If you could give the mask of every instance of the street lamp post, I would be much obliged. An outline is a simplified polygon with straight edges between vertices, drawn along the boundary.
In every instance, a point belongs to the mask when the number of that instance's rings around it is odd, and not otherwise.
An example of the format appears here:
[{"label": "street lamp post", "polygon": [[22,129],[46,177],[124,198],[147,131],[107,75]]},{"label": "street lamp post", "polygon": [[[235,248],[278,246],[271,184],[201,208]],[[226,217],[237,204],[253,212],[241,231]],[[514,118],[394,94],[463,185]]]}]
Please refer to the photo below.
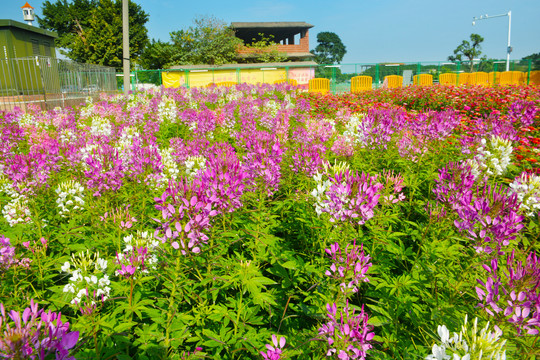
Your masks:
[{"label": "street lamp post", "polygon": [[508,26],[508,35],[507,54],[506,71],[509,71],[510,55],[512,51],[511,44],[510,45],[511,33],[511,11],[507,12],[509,13],[503,14],[490,16],[486,15],[482,15],[479,17],[473,17],[472,25],[474,26],[476,22],[476,21],[499,17],[508,16],[509,21]]}]

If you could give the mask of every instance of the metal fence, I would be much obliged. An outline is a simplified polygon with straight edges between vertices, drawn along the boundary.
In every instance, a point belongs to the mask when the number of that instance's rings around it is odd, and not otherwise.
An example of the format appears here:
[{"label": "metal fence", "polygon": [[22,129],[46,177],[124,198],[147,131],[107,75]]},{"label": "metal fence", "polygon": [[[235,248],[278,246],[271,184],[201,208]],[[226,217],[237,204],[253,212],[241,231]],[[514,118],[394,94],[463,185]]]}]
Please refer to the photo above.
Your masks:
[{"label": "metal fence", "polygon": [[[489,73],[494,72],[504,72],[506,68],[506,60],[486,60],[486,61],[458,62],[441,61],[437,62],[404,62],[382,63],[364,63],[316,65],[303,65],[314,70],[314,76],[320,78],[326,78],[330,80],[331,92],[336,93],[350,91],[350,79],[355,76],[364,75],[371,76],[373,82],[372,87],[375,89],[383,86],[384,78],[390,75],[398,75],[403,76],[404,85],[412,84],[414,75],[425,74],[432,74],[434,84],[438,83],[439,75],[445,73],[460,73],[483,72]],[[132,72],[131,79],[132,90],[144,89],[150,87],[163,85],[163,72],[182,72],[186,80],[183,86],[190,87],[190,76],[195,77],[199,71],[208,71],[213,72],[219,70],[202,67],[196,69],[191,66],[189,70],[178,69],[172,70],[140,70]],[[526,73],[526,83],[531,85],[531,72],[540,70],[540,61],[527,60],[514,60],[509,63],[509,71],[520,71]],[[237,82],[241,84],[243,78],[242,74],[253,69],[249,68],[230,66],[232,67],[220,67],[219,71],[228,70],[236,75]],[[290,73],[295,64],[290,62],[290,66],[273,66],[269,69],[285,70],[286,78],[290,80]],[[264,71],[264,63],[256,65]]]},{"label": "metal fence", "polygon": [[48,110],[58,106],[64,107],[81,104],[89,96],[94,97],[102,93],[117,93],[116,72],[114,68],[90,64],[83,64],[68,60],[39,56],[34,57],[0,59],[0,110],[12,110],[16,107],[26,110],[28,106],[33,105],[44,110]]}]

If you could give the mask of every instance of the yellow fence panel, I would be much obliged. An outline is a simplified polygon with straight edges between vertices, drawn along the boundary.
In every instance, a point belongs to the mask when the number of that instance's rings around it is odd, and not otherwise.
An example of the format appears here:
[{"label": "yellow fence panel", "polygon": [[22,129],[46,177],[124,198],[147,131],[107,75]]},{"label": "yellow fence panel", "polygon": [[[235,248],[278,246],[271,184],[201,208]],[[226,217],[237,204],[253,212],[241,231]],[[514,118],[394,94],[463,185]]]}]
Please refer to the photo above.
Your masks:
[{"label": "yellow fence panel", "polygon": [[442,85],[456,85],[457,83],[457,75],[454,73],[444,73],[439,75],[439,84]]},{"label": "yellow fence panel", "polygon": [[433,76],[430,74],[418,74],[413,77],[413,84],[418,85],[425,86],[429,86],[433,85]]},{"label": "yellow fence panel", "polygon": [[388,88],[398,88],[402,87],[403,81],[403,77],[398,75],[390,75],[385,77],[384,82],[387,84]]},{"label": "yellow fence panel", "polygon": [[364,91],[371,90],[372,88],[372,77],[370,76],[356,76],[351,78],[351,92],[354,93],[358,93]]},{"label": "yellow fence panel", "polygon": [[540,71],[532,71],[530,74],[529,84],[534,85],[540,85]]},{"label": "yellow fence panel", "polygon": [[309,92],[325,94],[329,92],[330,88],[330,81],[329,79],[321,78],[315,78],[310,80],[309,81]]}]

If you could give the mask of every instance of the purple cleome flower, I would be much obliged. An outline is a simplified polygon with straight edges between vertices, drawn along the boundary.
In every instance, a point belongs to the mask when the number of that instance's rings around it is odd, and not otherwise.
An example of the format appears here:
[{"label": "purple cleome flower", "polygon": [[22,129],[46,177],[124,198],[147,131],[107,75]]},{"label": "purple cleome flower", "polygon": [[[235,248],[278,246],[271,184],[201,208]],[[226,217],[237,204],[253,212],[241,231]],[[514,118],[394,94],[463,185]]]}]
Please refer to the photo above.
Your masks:
[{"label": "purple cleome flower", "polygon": [[328,341],[328,347],[327,356],[337,355],[338,359],[365,359],[367,355],[367,351],[373,347],[369,343],[375,335],[372,331],[373,327],[368,324],[368,316],[364,311],[363,305],[359,314],[355,316],[355,309],[350,310],[349,305],[347,300],[345,307],[338,313],[337,305],[335,303],[331,305],[327,304],[327,314],[329,321],[318,329],[319,334]]},{"label": "purple cleome flower", "polygon": [[332,258],[334,262],[331,266],[325,273],[329,277],[336,279],[341,282],[340,285],[341,290],[345,293],[350,291],[354,293],[358,292],[358,285],[362,282],[370,282],[366,275],[367,272],[372,265],[370,261],[370,256],[364,254],[363,245],[359,246],[356,245],[356,241],[354,241],[351,247],[348,244],[343,255],[338,243],[331,245],[330,249],[324,249]]},{"label": "purple cleome flower", "polygon": [[69,350],[74,348],[79,338],[79,332],[69,332],[69,323],[63,323],[61,320],[61,314],[49,311],[38,310],[38,305],[31,300],[30,307],[25,309],[21,314],[13,310],[6,314],[3,304],[0,304],[0,349],[3,357],[18,359],[25,358],[45,360],[49,355],[53,354],[57,360],[74,360],[74,357],[69,356]]},{"label": "purple cleome flower", "polygon": [[476,292],[481,302],[477,305],[490,315],[511,322],[516,328],[519,335],[525,332],[530,335],[537,335],[540,331],[540,261],[535,253],[530,253],[524,262],[520,261],[516,263],[514,251],[507,259],[507,266],[508,272],[501,276],[497,259],[492,259],[490,265],[483,265],[489,276],[484,281],[477,279],[480,286],[476,287]]}]

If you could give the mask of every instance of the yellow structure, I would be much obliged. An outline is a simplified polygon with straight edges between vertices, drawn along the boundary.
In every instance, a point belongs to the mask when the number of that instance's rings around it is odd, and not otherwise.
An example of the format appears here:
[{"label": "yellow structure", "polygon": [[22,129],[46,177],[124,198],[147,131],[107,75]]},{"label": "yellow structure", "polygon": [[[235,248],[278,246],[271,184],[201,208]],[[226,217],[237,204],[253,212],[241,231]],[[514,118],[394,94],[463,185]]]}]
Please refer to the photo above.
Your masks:
[{"label": "yellow structure", "polygon": [[469,84],[479,85],[484,86],[489,86],[489,77],[488,73],[484,72],[474,72],[469,74]]},{"label": "yellow structure", "polygon": [[501,83],[500,82],[500,72],[489,72],[488,75],[488,80],[489,84],[493,86],[493,85]]},{"label": "yellow structure", "polygon": [[503,85],[515,85],[522,84],[523,82],[523,73],[519,71],[506,71],[501,73],[500,78],[500,84]]},{"label": "yellow structure", "polygon": [[388,86],[388,88],[398,88],[402,87],[403,81],[403,77],[398,75],[390,75],[385,77],[385,82],[387,82]]},{"label": "yellow structure", "polygon": [[165,87],[177,87],[182,86],[191,88],[196,87],[204,87],[212,83],[216,84],[220,83],[231,82],[238,84],[242,83],[251,84],[273,84],[280,81],[289,81],[289,84],[296,80],[296,85],[307,90],[309,81],[315,77],[315,67],[318,65],[312,61],[301,61],[299,62],[267,63],[261,64],[236,64],[214,65],[183,65],[173,66],[168,72],[162,72],[162,82]]},{"label": "yellow structure", "polygon": [[460,85],[464,85],[469,84],[469,73],[459,73],[458,76],[457,84]]},{"label": "yellow structure", "polygon": [[538,70],[536,71],[531,71],[529,80],[529,84],[532,85],[540,85],[540,71]]},{"label": "yellow structure", "polygon": [[351,78],[351,92],[354,93],[359,93],[363,91],[372,90],[372,77],[370,76],[356,76]]},{"label": "yellow structure", "polygon": [[439,75],[439,84],[442,85],[456,85],[457,83],[457,75],[454,73],[443,73]]},{"label": "yellow structure", "polygon": [[413,77],[413,83],[414,85],[429,86],[433,85],[433,76],[430,74],[418,74]]},{"label": "yellow structure", "polygon": [[309,81],[309,92],[314,93],[318,93],[325,94],[329,92],[330,88],[330,81],[329,79],[321,78],[314,78]]}]

